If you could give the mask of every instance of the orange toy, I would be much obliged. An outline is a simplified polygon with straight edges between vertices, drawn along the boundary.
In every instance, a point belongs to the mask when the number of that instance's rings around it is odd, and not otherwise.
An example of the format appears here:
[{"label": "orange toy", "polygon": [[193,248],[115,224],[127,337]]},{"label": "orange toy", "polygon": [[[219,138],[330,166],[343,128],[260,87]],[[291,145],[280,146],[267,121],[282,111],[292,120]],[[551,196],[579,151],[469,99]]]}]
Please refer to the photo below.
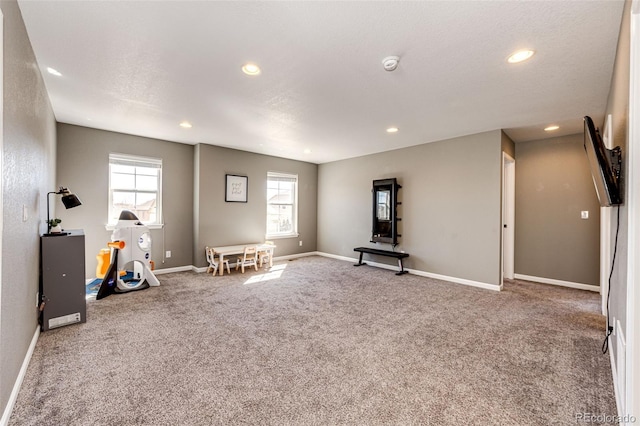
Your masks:
[{"label": "orange toy", "polygon": [[103,248],[96,257],[98,262],[96,270],[96,278],[104,278],[105,275],[109,267],[110,263],[110,258],[111,250],[108,248]]}]

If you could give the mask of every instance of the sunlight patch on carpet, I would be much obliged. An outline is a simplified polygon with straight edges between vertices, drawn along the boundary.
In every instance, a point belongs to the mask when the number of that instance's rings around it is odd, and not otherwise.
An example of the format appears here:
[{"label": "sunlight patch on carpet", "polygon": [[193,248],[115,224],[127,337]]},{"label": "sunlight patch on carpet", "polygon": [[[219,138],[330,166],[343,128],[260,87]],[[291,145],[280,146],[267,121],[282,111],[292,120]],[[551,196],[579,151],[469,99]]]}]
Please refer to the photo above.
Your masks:
[{"label": "sunlight patch on carpet", "polygon": [[281,265],[276,265],[271,268],[268,272],[264,274],[256,275],[248,279],[244,284],[245,285],[268,281],[275,279],[279,279],[284,271],[287,265],[283,264]]}]

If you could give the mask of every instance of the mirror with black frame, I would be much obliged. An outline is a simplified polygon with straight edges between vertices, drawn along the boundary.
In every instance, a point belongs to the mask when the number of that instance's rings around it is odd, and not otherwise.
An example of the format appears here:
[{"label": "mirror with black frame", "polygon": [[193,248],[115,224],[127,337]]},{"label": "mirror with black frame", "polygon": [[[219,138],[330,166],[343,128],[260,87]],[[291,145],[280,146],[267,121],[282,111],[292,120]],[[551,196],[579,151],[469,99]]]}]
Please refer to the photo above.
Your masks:
[{"label": "mirror with black frame", "polygon": [[386,243],[396,245],[398,237],[397,228],[397,207],[398,203],[397,198],[398,189],[402,187],[397,182],[396,178],[389,178],[391,179],[374,180],[372,192],[373,196],[372,223],[372,235],[371,242],[382,243]]}]

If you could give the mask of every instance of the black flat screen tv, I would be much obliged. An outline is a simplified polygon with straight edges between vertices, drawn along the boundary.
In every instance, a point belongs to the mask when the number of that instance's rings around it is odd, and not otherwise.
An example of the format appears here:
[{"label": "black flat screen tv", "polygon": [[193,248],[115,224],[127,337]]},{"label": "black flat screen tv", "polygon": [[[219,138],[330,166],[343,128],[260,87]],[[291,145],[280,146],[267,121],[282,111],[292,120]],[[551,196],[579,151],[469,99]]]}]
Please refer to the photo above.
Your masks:
[{"label": "black flat screen tv", "polygon": [[621,161],[620,148],[608,149],[605,146],[598,130],[590,117],[584,116],[584,146],[589,162],[592,176],[598,198],[601,206],[606,207],[622,204],[622,194],[620,186],[620,173]]}]

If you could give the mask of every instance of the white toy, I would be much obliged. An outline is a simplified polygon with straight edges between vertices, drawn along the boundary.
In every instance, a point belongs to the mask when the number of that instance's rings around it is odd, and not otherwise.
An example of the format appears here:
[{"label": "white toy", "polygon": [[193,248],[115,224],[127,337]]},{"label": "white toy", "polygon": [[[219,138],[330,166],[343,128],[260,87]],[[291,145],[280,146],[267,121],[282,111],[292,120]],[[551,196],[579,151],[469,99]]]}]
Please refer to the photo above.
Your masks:
[{"label": "white toy", "polygon": [[[112,293],[121,293],[144,289],[150,286],[160,286],[159,281],[152,271],[151,250],[151,239],[148,227],[141,223],[135,214],[127,210],[123,210],[112,234],[112,242],[107,245],[111,248],[111,263],[108,271],[105,275],[96,299],[100,299],[106,297]],[[133,275],[128,275],[125,271],[132,271]]]}]

